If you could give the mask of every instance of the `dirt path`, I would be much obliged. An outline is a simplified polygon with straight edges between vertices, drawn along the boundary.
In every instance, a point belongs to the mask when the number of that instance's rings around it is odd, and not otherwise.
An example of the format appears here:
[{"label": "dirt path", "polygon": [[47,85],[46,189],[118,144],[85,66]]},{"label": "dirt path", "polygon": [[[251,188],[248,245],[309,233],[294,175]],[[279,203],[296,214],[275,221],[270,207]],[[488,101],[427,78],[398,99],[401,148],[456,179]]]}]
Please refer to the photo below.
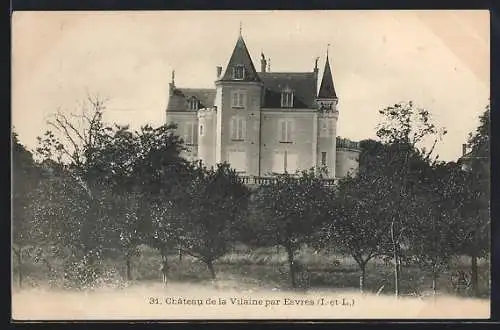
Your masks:
[{"label": "dirt path", "polygon": [[203,284],[171,283],[168,288],[163,288],[159,282],[138,283],[123,289],[100,289],[87,293],[36,289],[13,293],[12,303],[13,319],[25,320],[114,319],[263,319],[269,318],[281,319],[379,318],[488,318],[490,305],[489,300],[478,300],[440,297],[433,301],[432,299],[404,298],[397,301],[392,297],[362,296],[358,293],[323,290],[305,293],[295,292],[285,292],[277,290],[258,288],[252,288],[247,285],[237,291],[238,283],[226,282],[218,283],[217,287],[210,283]]}]

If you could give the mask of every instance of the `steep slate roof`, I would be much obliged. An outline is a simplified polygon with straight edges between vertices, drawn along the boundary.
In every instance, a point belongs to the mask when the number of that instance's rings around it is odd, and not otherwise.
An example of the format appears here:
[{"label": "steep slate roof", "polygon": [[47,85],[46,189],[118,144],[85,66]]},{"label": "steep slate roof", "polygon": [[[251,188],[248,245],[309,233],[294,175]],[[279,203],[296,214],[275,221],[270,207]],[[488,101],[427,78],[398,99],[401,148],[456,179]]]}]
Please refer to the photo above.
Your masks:
[{"label": "steep slate roof", "polygon": [[316,74],[312,72],[296,73],[282,72],[261,72],[259,74],[264,84],[264,103],[263,108],[281,108],[281,94],[283,89],[290,88],[294,93],[294,99],[293,108],[314,108],[316,95],[317,81]]},{"label": "steep slate roof", "polygon": [[[220,80],[223,81],[243,81],[247,82],[251,81],[260,82],[260,78],[255,68],[248,50],[242,36],[239,36],[234,49],[227,66],[223,76]],[[245,70],[244,79],[240,80],[235,80],[232,78],[233,70],[237,65],[243,65]]]},{"label": "steep slate roof", "polygon": [[192,97],[195,97],[199,102],[199,108],[212,107],[214,103],[216,93],[216,89],[196,88],[174,88],[169,97],[168,105],[166,110],[173,111],[188,111],[187,106],[187,100]]},{"label": "steep slate roof", "polygon": [[318,98],[332,99],[336,99],[337,98],[334,86],[332,74],[329,62],[328,53],[327,56],[325,66],[319,92],[318,93]]}]

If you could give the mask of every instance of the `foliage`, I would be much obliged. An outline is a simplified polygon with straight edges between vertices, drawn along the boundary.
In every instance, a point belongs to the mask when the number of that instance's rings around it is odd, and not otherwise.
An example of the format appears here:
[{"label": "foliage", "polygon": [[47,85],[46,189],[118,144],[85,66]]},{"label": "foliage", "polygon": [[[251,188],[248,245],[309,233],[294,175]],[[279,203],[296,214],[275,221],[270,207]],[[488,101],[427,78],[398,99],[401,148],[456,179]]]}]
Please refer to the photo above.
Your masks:
[{"label": "foliage", "polygon": [[287,173],[277,176],[275,180],[260,187],[253,197],[252,213],[246,227],[244,241],[255,246],[279,245],[284,247],[287,252],[289,260],[291,285],[296,287],[294,254],[304,245],[312,241],[316,231],[329,217],[333,216],[328,207],[333,196],[333,191],[324,185],[321,174],[317,175],[312,171],[304,171],[298,178]]},{"label": "foliage", "polygon": [[215,169],[208,169],[199,162],[192,167],[193,175],[191,182],[184,188],[183,197],[176,200],[174,205],[175,209],[183,218],[181,226],[181,243],[184,250],[189,254],[201,260],[207,265],[212,275],[215,279],[215,272],[213,268],[213,261],[225,254],[236,240],[237,232],[241,224],[245,220],[244,216],[247,208],[247,202],[249,195],[249,190],[240,181],[235,171],[226,163],[217,165]]}]

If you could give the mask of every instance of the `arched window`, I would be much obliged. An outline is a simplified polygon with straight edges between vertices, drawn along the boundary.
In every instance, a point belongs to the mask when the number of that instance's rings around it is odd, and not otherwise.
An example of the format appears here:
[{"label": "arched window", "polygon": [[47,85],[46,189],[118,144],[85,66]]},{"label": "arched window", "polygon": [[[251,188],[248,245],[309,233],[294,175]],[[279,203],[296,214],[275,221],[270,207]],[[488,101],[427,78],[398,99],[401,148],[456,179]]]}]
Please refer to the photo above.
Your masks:
[{"label": "arched window", "polygon": [[243,80],[244,78],[245,70],[243,65],[235,65],[237,66],[233,67],[233,79],[238,80]]},{"label": "arched window", "polygon": [[293,106],[294,98],[294,94],[292,90],[287,88],[282,91],[281,98],[281,107],[284,108],[292,108]]},{"label": "arched window", "polygon": [[195,97],[193,97],[188,100],[188,109],[191,110],[198,110],[199,102]]}]

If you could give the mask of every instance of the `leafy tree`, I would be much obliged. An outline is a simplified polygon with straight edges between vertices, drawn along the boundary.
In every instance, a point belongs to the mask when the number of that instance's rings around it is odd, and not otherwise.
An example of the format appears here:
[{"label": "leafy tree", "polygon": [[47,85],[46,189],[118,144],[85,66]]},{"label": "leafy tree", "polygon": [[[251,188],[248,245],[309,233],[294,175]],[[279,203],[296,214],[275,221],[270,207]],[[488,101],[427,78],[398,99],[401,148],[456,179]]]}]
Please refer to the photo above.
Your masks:
[{"label": "leafy tree", "polygon": [[216,276],[213,262],[224,255],[235,242],[238,230],[243,221],[249,194],[248,188],[242,184],[236,173],[227,163],[219,164],[214,168],[208,169],[199,162],[192,167],[193,174],[191,182],[184,189],[183,196],[174,201],[175,210],[182,218],[180,229],[182,248],[186,253],[199,259],[207,265],[211,275],[215,280]]},{"label": "leafy tree", "polygon": [[457,204],[456,208],[459,212],[456,219],[460,219],[460,224],[457,226],[461,229],[457,238],[461,243],[460,251],[471,257],[471,288],[474,295],[478,295],[478,273],[477,258],[486,256],[489,252],[490,232],[490,164],[490,106],[488,104],[479,119],[480,123],[475,132],[469,135],[468,145],[471,150],[467,157],[464,161],[468,163],[468,170],[455,177],[459,180],[456,186],[460,188],[456,198]]},{"label": "leafy tree", "polygon": [[335,206],[331,207],[331,221],[323,231],[324,236],[322,240],[322,246],[333,246],[336,250],[353,257],[360,270],[359,288],[362,293],[365,287],[366,267],[367,263],[374,258],[382,255],[387,251],[388,239],[387,234],[388,230],[386,205],[390,197],[391,189],[390,182],[383,180],[373,181],[362,172],[355,178],[346,177],[339,184]]},{"label": "leafy tree", "polygon": [[286,173],[278,176],[272,181],[260,186],[253,197],[250,220],[243,229],[245,234],[243,239],[246,243],[256,246],[283,246],[287,253],[290,273],[290,279],[292,287],[297,287],[295,254],[305,244],[309,243],[315,239],[317,230],[329,217],[329,201],[333,195],[333,191],[325,186],[321,176],[316,174],[312,171],[304,171],[299,178]]},{"label": "leafy tree", "polygon": [[35,243],[31,228],[32,224],[32,220],[30,209],[32,201],[31,198],[31,192],[37,184],[40,175],[39,170],[34,161],[31,152],[26,149],[20,142],[16,132],[12,132],[11,138],[12,148],[12,198],[13,214],[12,218],[13,240],[13,250],[16,257],[17,266],[18,284],[21,288],[23,281],[23,256],[29,253]]},{"label": "leafy tree", "polygon": [[450,259],[457,250],[457,241],[455,233],[457,229],[457,220],[455,210],[456,203],[457,181],[455,177],[458,173],[453,163],[436,163],[425,171],[422,182],[414,188],[408,207],[414,210],[414,221],[409,231],[410,241],[410,248],[413,257],[422,268],[429,271],[432,275],[432,288],[435,295],[437,288],[437,281],[439,274],[448,269]]},{"label": "leafy tree", "polygon": [[[382,120],[377,128],[377,135],[384,143],[388,144],[391,151],[391,155],[384,166],[386,176],[392,181],[397,192],[394,196],[393,203],[393,209],[398,211],[392,213],[390,221],[390,233],[394,263],[395,295],[399,296],[399,288],[401,261],[401,245],[404,234],[408,229],[407,220],[411,219],[411,210],[407,209],[408,204],[411,194],[412,188],[418,185],[421,171],[426,165],[437,160],[437,157],[431,159],[434,148],[437,143],[447,131],[432,124],[428,110],[416,107],[411,101],[398,103],[392,106],[387,107],[379,111],[382,116]],[[429,140],[433,141],[432,147],[428,151],[421,145]]]}]

